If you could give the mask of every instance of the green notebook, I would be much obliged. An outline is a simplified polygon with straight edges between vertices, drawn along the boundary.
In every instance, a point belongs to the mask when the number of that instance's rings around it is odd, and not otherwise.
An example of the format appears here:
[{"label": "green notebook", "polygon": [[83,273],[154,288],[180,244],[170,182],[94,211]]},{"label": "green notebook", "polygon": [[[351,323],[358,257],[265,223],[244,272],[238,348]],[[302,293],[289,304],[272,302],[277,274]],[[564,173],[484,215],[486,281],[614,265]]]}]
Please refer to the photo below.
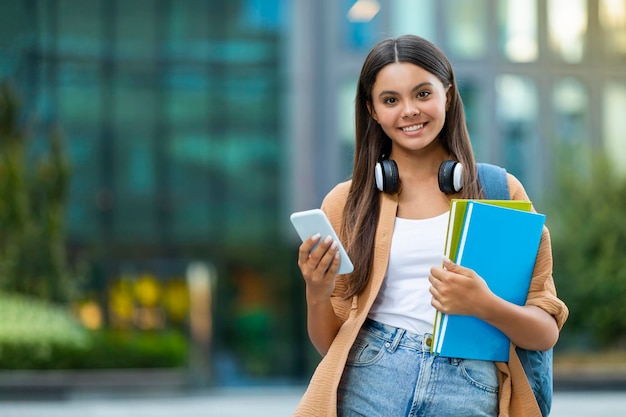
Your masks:
[{"label": "green notebook", "polygon": [[532,206],[531,201],[519,200],[479,200],[453,199],[451,202],[444,255],[455,262],[460,239],[462,227],[464,220],[468,201],[472,201],[525,211],[530,211]]}]

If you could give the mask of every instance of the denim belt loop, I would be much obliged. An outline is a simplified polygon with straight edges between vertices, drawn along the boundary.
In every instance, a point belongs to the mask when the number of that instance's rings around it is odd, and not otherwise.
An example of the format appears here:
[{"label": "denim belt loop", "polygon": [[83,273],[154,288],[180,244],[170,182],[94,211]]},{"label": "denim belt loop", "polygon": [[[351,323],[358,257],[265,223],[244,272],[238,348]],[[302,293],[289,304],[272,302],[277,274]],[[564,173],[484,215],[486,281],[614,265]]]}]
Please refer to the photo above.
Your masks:
[{"label": "denim belt loop", "polygon": [[406,332],[406,330],[405,329],[397,328],[390,343],[389,342],[385,344],[387,350],[391,353],[395,352]]}]

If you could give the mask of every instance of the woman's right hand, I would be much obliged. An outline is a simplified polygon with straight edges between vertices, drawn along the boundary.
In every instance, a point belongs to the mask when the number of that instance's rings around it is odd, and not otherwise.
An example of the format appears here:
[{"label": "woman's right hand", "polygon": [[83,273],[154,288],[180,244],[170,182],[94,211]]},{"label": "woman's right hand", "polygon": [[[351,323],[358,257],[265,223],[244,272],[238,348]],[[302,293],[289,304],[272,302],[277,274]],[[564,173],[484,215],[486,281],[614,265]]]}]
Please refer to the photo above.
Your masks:
[{"label": "woman's right hand", "polygon": [[298,264],[306,284],[307,300],[317,302],[329,299],[334,289],[335,283],[335,279],[340,263],[340,257],[338,251],[338,243],[329,236],[325,237],[315,249],[312,248],[321,240],[321,234],[316,234],[303,242],[299,247]]},{"label": "woman's right hand", "polygon": [[[332,306],[331,297],[334,290],[336,277],[340,262],[340,258],[338,250],[338,243],[333,241],[330,236],[326,237],[320,242],[321,234],[316,234],[303,242],[299,247],[298,264],[304,278],[306,285],[307,315],[307,328],[310,339],[320,354],[325,355],[330,347],[343,322],[337,317]],[[319,246],[315,246],[319,241]]]}]

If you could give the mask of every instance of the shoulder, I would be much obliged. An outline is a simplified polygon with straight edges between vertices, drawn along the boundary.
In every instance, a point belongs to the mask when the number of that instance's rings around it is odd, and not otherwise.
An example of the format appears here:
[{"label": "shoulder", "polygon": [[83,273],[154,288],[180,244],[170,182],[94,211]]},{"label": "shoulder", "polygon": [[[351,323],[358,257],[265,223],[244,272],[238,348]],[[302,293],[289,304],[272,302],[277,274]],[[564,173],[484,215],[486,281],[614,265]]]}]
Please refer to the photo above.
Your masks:
[{"label": "shoulder", "polygon": [[351,180],[349,180],[338,184],[327,194],[322,203],[321,208],[327,215],[331,223],[335,227],[341,223],[344,208],[351,186]]},{"label": "shoulder", "polygon": [[507,181],[509,188],[510,198],[513,200],[530,200],[523,185],[519,179],[512,174],[507,172]]},{"label": "shoulder", "polygon": [[349,181],[342,182],[336,185],[325,197],[322,205],[333,205],[339,203],[344,202],[350,190],[352,180],[347,180]]}]

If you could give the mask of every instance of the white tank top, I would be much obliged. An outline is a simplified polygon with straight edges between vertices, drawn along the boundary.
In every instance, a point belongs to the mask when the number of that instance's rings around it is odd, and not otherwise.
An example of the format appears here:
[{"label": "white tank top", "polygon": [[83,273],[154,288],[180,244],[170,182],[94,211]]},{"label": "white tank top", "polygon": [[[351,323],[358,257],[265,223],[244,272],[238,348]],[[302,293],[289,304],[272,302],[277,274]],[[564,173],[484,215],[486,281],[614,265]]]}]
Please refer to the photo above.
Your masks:
[{"label": "white tank top", "polygon": [[408,330],[417,334],[432,333],[435,314],[435,310],[431,303],[430,284],[428,280],[431,267],[441,265],[449,213],[447,212],[433,218],[419,220],[396,218],[395,223],[386,275],[376,299],[367,317],[379,322]]}]

